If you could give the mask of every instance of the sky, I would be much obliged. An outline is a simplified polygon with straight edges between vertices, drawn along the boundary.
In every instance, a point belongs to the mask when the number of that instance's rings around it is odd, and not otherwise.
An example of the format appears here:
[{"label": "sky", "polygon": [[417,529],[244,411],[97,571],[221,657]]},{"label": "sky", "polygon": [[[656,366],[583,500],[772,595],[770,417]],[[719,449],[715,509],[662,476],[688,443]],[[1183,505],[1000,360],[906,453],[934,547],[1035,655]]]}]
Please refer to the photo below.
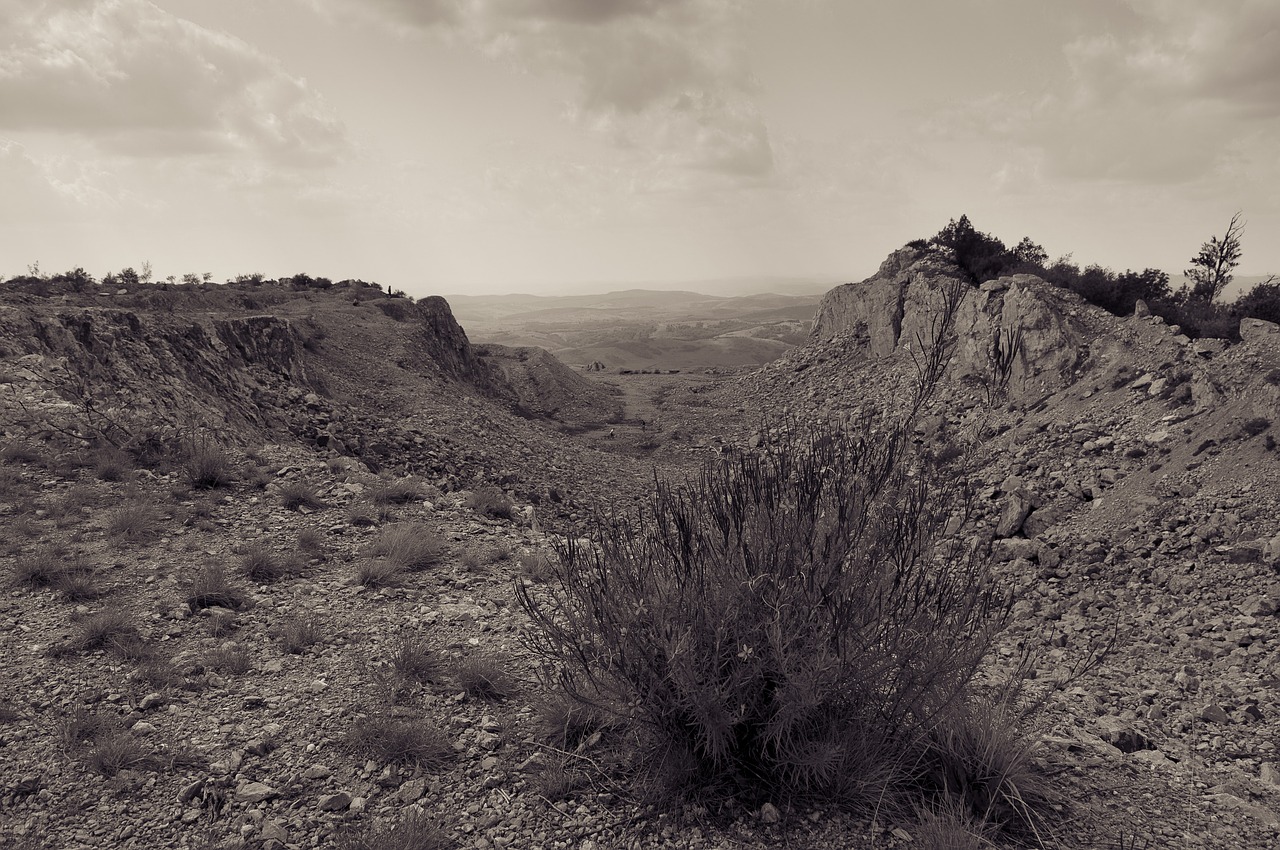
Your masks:
[{"label": "sky", "polygon": [[1280,271],[1280,0],[725,0],[0,0],[0,276],[83,267],[96,276],[149,262],[156,277],[211,272],[217,281],[252,273],[370,279],[415,295],[605,290],[634,284],[666,289],[715,280],[863,280],[893,250],[966,213],[977,228],[1013,243],[1028,235],[1051,254],[1118,269],[1156,267],[1174,274],[1239,210],[1244,219],[1242,275]]}]

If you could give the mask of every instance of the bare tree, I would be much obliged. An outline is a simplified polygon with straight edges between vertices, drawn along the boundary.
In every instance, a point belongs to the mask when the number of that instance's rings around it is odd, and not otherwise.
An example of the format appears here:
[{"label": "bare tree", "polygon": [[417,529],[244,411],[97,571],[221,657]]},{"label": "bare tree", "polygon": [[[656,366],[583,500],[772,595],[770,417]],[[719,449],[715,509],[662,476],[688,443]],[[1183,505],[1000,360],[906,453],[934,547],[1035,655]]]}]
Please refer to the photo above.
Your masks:
[{"label": "bare tree", "polygon": [[1238,211],[1231,219],[1224,236],[1220,239],[1215,236],[1203,244],[1197,256],[1191,260],[1192,266],[1184,272],[1192,284],[1191,297],[1208,302],[1216,300],[1233,278],[1232,272],[1239,262],[1242,253],[1241,238],[1245,222],[1242,218],[1242,213]]}]

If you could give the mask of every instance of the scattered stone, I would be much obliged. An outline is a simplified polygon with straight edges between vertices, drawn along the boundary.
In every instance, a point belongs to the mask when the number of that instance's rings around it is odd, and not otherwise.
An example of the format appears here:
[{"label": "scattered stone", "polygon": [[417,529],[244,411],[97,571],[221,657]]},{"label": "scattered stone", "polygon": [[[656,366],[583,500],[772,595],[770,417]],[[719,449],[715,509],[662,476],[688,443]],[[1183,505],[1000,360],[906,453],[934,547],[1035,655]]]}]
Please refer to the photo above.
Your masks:
[{"label": "scattered stone", "polygon": [[157,692],[153,692],[146,695],[139,701],[138,706],[139,710],[146,712],[161,707],[166,704],[167,700],[163,695]]},{"label": "scattered stone", "polygon": [[279,791],[267,784],[258,782],[249,782],[238,789],[235,796],[237,802],[253,804],[278,797]]},{"label": "scattered stone", "polygon": [[321,795],[318,802],[318,808],[322,811],[334,812],[346,810],[352,804],[352,796],[344,791],[331,794]]},{"label": "scattered stone", "polygon": [[1009,493],[1006,498],[1004,507],[998,521],[995,533],[998,538],[1008,538],[1018,533],[1022,528],[1024,522],[1033,509],[1033,500],[1025,490],[1018,489]]},{"label": "scattered stone", "polygon": [[1280,786],[1280,766],[1273,762],[1266,762],[1261,766],[1260,773],[1260,777],[1263,782],[1270,785]]},{"label": "scattered stone", "polygon": [[282,845],[287,845],[289,842],[289,833],[284,823],[277,820],[265,820],[261,827],[260,836],[263,842],[275,841]]},{"label": "scattered stone", "polygon": [[992,556],[998,563],[1006,563],[1019,559],[1033,560],[1037,557],[1041,548],[1040,544],[1036,541],[1023,538],[1008,538],[994,541],[992,545]]},{"label": "scattered stone", "polygon": [[1225,709],[1220,705],[1216,703],[1211,703],[1203,708],[1200,714],[1200,718],[1204,721],[1221,725],[1229,723],[1230,719]]}]

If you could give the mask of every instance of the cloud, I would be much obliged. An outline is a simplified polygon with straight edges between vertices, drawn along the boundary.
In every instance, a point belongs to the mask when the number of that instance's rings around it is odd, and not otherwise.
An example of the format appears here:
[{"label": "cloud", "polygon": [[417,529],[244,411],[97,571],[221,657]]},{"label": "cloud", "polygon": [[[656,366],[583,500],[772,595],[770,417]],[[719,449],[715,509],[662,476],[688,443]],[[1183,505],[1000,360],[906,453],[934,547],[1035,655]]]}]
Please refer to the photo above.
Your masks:
[{"label": "cloud", "polygon": [[74,209],[68,198],[58,190],[40,166],[28,156],[24,148],[17,143],[0,140],[0,193],[6,201],[0,204],[0,223],[11,226],[65,216]]},{"label": "cloud", "polygon": [[1042,101],[1026,113],[1028,135],[1045,149],[1049,166],[1067,177],[1162,183],[1186,182],[1208,176],[1280,145],[1280,5],[1268,0],[1229,0],[1215,5],[1177,0],[1127,0],[1140,25],[1137,31],[1127,35],[1097,34],[1080,38],[1066,45],[1065,53],[1071,72],[1071,88],[1066,95]]},{"label": "cloud", "polygon": [[237,38],[200,27],[142,0],[53,0],[35,6],[15,0],[0,0],[0,130],[71,133],[90,140],[105,151],[130,155],[240,153],[282,164],[326,164],[344,155],[347,145],[344,128],[321,98],[302,80],[288,74],[277,62]]},{"label": "cloud", "polygon": [[[569,114],[583,126],[603,134],[620,147],[681,166],[750,178],[768,177],[774,166],[769,134],[752,96],[755,86],[739,30],[744,7],[734,0],[444,0],[424,4],[414,0],[377,0],[376,8],[398,26],[464,38],[488,54],[537,72],[562,74],[574,81],[576,92]],[[328,0],[355,14],[368,13],[365,0]]]}]

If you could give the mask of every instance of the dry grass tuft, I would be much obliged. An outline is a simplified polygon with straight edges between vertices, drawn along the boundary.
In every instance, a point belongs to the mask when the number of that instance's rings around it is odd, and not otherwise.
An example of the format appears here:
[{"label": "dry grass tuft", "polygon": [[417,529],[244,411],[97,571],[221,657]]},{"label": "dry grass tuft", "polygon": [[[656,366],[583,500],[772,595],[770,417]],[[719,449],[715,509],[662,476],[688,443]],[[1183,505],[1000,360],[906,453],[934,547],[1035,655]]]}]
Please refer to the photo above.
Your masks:
[{"label": "dry grass tuft", "polygon": [[992,699],[976,697],[955,704],[942,713],[925,744],[923,787],[936,792],[943,812],[953,811],[969,821],[978,835],[995,834],[1040,844],[1051,829],[1047,817],[1060,809],[1061,796],[1053,790],[1034,758],[1034,740],[1025,730],[1025,720],[1011,705],[1012,697],[1005,695]]},{"label": "dry grass tuft", "polygon": [[131,660],[143,660],[151,654],[150,648],[143,639],[134,621],[136,616],[130,612],[116,609],[97,612],[86,617],[77,624],[77,635],[61,650],[76,652],[106,651],[119,657]]},{"label": "dry grass tuft", "polygon": [[201,664],[207,669],[234,675],[242,674],[251,669],[252,663],[250,654],[242,648],[232,645],[224,645],[205,653],[201,658]]},{"label": "dry grass tuft", "polygon": [[519,574],[524,577],[534,581],[544,583],[551,579],[554,575],[552,558],[544,553],[536,552],[522,554],[518,560]]},{"label": "dry grass tuft", "polygon": [[98,451],[92,459],[92,468],[97,479],[106,482],[119,482],[127,480],[133,472],[132,458],[126,453],[113,447],[107,447]]},{"label": "dry grass tuft", "polygon": [[423,684],[438,681],[442,667],[439,655],[428,643],[421,638],[406,634],[400,637],[393,646],[390,660],[396,675],[405,681]]},{"label": "dry grass tuft", "polygon": [[381,479],[379,483],[370,489],[369,497],[373,504],[378,506],[393,505],[404,505],[422,498],[423,484],[412,476],[393,480]]},{"label": "dry grass tuft", "polygon": [[42,462],[45,457],[44,453],[33,443],[23,440],[13,440],[5,443],[0,449],[0,462],[8,464],[25,464]]},{"label": "dry grass tuft", "polygon": [[511,501],[500,488],[492,486],[478,488],[468,496],[466,503],[469,508],[484,516],[491,518],[512,519],[514,512],[514,507]]},{"label": "dry grass tuft", "polygon": [[534,723],[541,737],[555,747],[565,750],[573,750],[590,737],[611,727],[614,719],[608,712],[601,708],[581,702],[561,693],[547,697],[538,705]]},{"label": "dry grass tuft", "polygon": [[191,488],[199,490],[217,489],[227,487],[234,483],[234,465],[228,452],[211,439],[205,438],[191,441],[185,448],[182,468],[187,481]]},{"label": "dry grass tuft", "polygon": [[349,749],[356,754],[383,764],[414,765],[429,770],[439,769],[451,761],[456,754],[448,735],[437,727],[421,720],[404,720],[380,717],[368,717],[357,720],[346,736],[346,743]]},{"label": "dry grass tuft", "polygon": [[239,571],[247,578],[261,584],[268,584],[284,578],[297,576],[303,572],[304,566],[296,555],[273,552],[266,543],[256,542],[245,547],[240,555]]},{"label": "dry grass tuft", "polygon": [[343,833],[337,837],[337,850],[446,850],[455,846],[454,841],[439,823],[420,810],[410,810],[396,822],[384,825],[371,825],[363,830]]},{"label": "dry grass tuft", "polygon": [[424,523],[398,523],[383,530],[369,550],[374,557],[384,557],[399,568],[413,572],[424,570],[436,565],[442,560],[446,550],[444,542],[439,535]]},{"label": "dry grass tuft", "polygon": [[404,583],[405,570],[397,564],[385,559],[366,559],[357,563],[354,576],[357,583],[366,587],[373,588],[395,587]]},{"label": "dry grass tuft", "polygon": [[299,531],[296,542],[297,548],[313,558],[324,558],[324,534],[316,528],[308,528]]},{"label": "dry grass tuft", "polygon": [[452,676],[459,688],[472,697],[489,701],[505,700],[514,694],[517,689],[516,680],[506,671],[506,659],[490,654],[477,654],[457,660],[452,667]]},{"label": "dry grass tuft", "polygon": [[193,612],[212,607],[219,607],[236,610],[244,606],[247,600],[245,592],[231,584],[222,565],[210,562],[196,568],[187,576],[183,584],[183,600]]},{"label": "dry grass tuft", "polygon": [[126,502],[108,513],[105,532],[112,537],[139,543],[149,541],[157,535],[160,518],[159,514],[153,506],[137,499],[128,499]]},{"label": "dry grass tuft", "polygon": [[289,510],[297,511],[303,508],[310,510],[316,510],[326,506],[314,486],[306,482],[300,481],[288,481],[282,485],[279,494],[282,506]]},{"label": "dry grass tuft", "polygon": [[276,633],[276,637],[284,651],[289,654],[301,654],[308,648],[324,640],[324,628],[323,623],[318,617],[311,615],[295,616],[285,620],[279,627]]}]

